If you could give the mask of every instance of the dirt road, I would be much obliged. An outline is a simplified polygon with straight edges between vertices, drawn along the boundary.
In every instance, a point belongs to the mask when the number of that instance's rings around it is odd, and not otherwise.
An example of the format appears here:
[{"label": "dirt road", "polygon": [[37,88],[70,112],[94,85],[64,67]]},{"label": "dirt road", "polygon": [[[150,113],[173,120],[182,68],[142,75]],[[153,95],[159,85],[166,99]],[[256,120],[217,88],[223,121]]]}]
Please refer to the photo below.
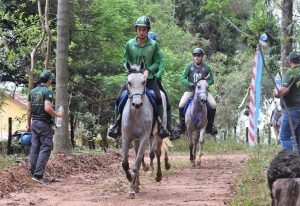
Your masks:
[{"label": "dirt road", "polygon": [[[171,170],[167,171],[163,171],[163,180],[159,183],[155,182],[154,174],[142,172],[140,193],[136,194],[135,199],[127,199],[127,191],[129,184],[125,179],[125,175],[121,167],[121,157],[117,158],[110,164],[87,173],[81,172],[65,176],[62,180],[54,178],[55,181],[45,187],[36,183],[31,183],[30,189],[10,193],[7,198],[0,199],[0,205],[11,205],[15,206],[24,205],[61,206],[95,206],[103,205],[107,206],[114,205],[118,205],[127,206],[132,205],[136,206],[141,205],[211,205],[225,205],[233,194],[233,185],[237,180],[242,169],[247,155],[243,154],[232,154],[204,155],[201,167],[192,168],[188,159],[188,155],[178,154],[170,154]],[[28,175],[28,181],[32,181]]]}]

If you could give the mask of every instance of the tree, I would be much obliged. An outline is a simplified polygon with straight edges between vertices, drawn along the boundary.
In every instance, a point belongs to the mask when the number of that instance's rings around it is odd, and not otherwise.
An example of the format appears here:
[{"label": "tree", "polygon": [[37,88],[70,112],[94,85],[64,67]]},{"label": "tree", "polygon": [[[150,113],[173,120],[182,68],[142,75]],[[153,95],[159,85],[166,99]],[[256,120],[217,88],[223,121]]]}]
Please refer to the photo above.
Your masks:
[{"label": "tree", "polygon": [[62,121],[62,126],[56,129],[56,133],[54,137],[54,152],[67,152],[67,153],[71,152],[71,143],[69,138],[69,134],[68,130],[69,126],[68,124],[69,120],[68,113],[68,95],[67,87],[68,85],[68,55],[69,33],[69,6],[70,0],[58,0],[57,19],[57,42],[56,65],[56,110],[61,104],[64,110],[65,116]]},{"label": "tree", "polygon": [[281,34],[282,38],[281,43],[281,71],[282,75],[284,72],[284,68],[287,66],[287,62],[286,58],[289,51],[291,51],[292,47],[292,43],[293,43],[292,39],[293,31],[293,23],[292,25],[293,17],[293,0],[282,0],[281,8],[282,8],[281,12],[282,16],[281,21]]}]

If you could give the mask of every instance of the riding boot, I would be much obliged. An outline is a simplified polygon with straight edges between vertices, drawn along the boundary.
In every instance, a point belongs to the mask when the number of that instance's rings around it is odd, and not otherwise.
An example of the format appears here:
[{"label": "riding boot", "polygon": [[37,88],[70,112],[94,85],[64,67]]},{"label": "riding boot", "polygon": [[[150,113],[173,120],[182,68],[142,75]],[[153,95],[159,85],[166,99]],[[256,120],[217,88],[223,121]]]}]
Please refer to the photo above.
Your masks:
[{"label": "riding boot", "polygon": [[169,133],[163,125],[163,105],[159,105],[157,106],[158,110],[158,134],[160,137],[162,139],[171,135]]},{"label": "riding boot", "polygon": [[208,118],[208,123],[206,128],[206,132],[212,134],[210,135],[214,135],[218,134],[218,132],[214,126],[214,121],[215,117],[216,109],[212,109],[211,107],[210,112],[210,116]]},{"label": "riding boot", "polygon": [[112,128],[110,130],[109,128],[108,135],[108,136],[113,138],[115,139],[119,136],[121,132],[120,131],[121,120],[121,116],[122,115],[118,114],[118,110],[116,107],[115,111],[116,121]]},{"label": "riding boot", "polygon": [[184,111],[183,113],[184,108],[179,108],[179,122],[180,120],[178,127],[178,132],[180,136],[182,134],[185,133],[185,120]]}]

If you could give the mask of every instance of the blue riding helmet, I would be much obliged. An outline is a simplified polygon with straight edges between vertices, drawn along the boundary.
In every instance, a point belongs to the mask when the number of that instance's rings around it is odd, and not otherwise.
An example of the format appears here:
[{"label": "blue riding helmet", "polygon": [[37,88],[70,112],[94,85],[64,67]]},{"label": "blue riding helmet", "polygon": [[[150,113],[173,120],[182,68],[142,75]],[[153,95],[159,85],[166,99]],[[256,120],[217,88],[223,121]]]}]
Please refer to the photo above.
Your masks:
[{"label": "blue riding helmet", "polygon": [[156,40],[157,38],[157,37],[156,33],[152,32],[149,32],[148,34],[148,38],[153,39],[151,40]]},{"label": "blue riding helmet", "polygon": [[267,38],[268,40],[267,33],[266,35],[265,33],[261,35],[259,40],[265,42],[267,41]]}]

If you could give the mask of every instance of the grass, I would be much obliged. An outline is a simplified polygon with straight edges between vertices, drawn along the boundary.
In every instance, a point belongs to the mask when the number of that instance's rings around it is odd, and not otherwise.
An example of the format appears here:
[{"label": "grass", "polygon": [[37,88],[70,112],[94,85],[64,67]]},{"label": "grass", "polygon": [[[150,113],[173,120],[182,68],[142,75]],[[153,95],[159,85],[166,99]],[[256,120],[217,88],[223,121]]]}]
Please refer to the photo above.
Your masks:
[{"label": "grass", "polygon": [[[203,151],[205,154],[216,153],[224,153],[231,152],[229,153],[236,152],[247,151],[249,147],[247,145],[245,142],[234,138],[229,138],[225,141],[226,140],[216,140],[209,136],[209,138],[205,139],[205,141],[203,147]],[[184,137],[174,142],[174,147],[170,150],[173,151],[185,153],[189,153],[188,144],[187,139]]]},{"label": "grass", "polygon": [[251,150],[251,154],[250,158],[246,161],[246,167],[242,173],[240,179],[236,185],[235,190],[235,195],[232,199],[230,203],[231,206],[242,205],[248,206],[257,205],[271,205],[270,192],[267,183],[267,169],[271,161],[275,155],[280,149],[277,145],[269,145],[271,146],[265,145],[267,146],[259,146],[255,147]]},{"label": "grass", "polygon": [[18,164],[24,161],[27,157],[24,155],[11,155],[7,156],[0,156],[0,170],[2,170]]}]

